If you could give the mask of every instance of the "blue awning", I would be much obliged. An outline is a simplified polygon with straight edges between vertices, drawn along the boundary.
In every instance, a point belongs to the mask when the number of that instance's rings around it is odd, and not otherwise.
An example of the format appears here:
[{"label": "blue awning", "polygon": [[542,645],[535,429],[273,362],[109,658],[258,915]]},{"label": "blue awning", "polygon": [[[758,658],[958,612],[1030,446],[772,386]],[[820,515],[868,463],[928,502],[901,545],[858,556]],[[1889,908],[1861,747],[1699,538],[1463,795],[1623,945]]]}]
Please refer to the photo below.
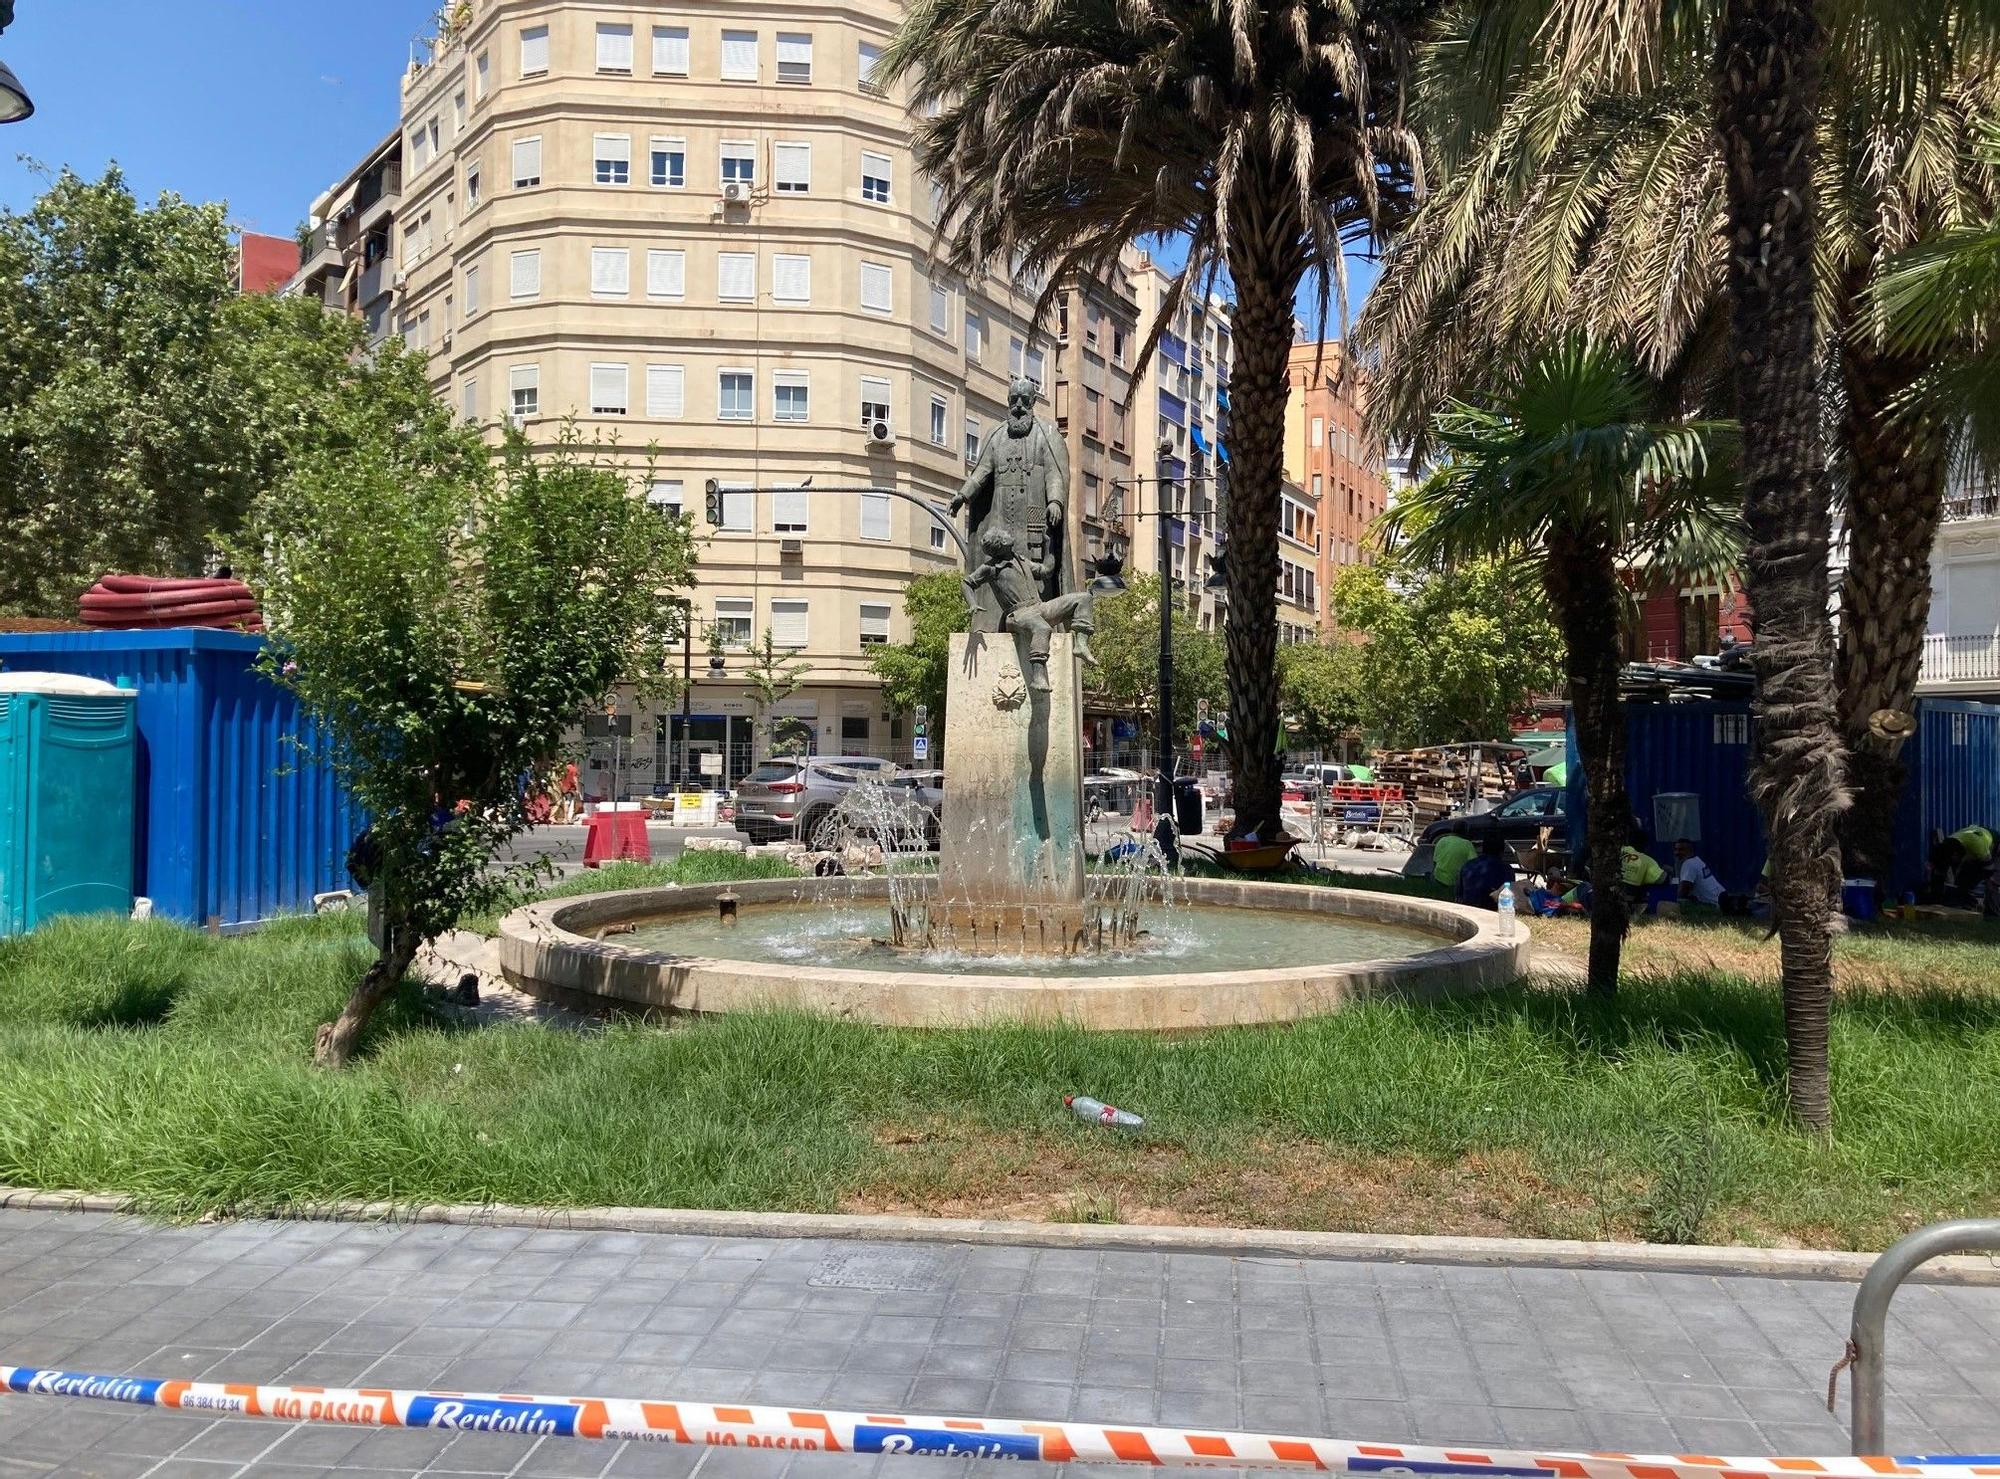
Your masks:
[{"label": "blue awning", "polygon": [[1230,459],[1229,453],[1226,444],[1218,442],[1217,447],[1217,454],[1221,462],[1225,464],[1229,463]]},{"label": "blue awning", "polygon": [[1162,389],[1159,393],[1159,413],[1176,425],[1185,424],[1187,419],[1185,403],[1180,398]]},{"label": "blue awning", "polygon": [[1189,428],[1193,447],[1197,450],[1205,453],[1211,450],[1198,423],[1191,423]]},{"label": "blue awning", "polygon": [[1221,409],[1227,409],[1229,405],[1228,397],[1226,387],[1218,386],[1217,392],[1218,404]]}]

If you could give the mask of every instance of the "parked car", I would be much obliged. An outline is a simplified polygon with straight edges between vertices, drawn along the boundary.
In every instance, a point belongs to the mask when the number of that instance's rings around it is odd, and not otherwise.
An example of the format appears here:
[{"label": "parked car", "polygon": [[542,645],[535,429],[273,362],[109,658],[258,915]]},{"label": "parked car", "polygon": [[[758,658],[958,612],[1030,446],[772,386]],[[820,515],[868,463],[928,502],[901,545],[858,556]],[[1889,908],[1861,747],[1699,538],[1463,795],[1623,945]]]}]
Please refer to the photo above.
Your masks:
[{"label": "parked car", "polygon": [[1463,814],[1448,816],[1433,823],[1422,834],[1420,846],[1433,846],[1440,837],[1454,833],[1478,841],[1495,832],[1510,844],[1530,844],[1536,841],[1543,827],[1563,828],[1567,819],[1563,806],[1564,791],[1561,787],[1541,785],[1511,793],[1490,810],[1479,814]]},{"label": "parked car", "polygon": [[890,779],[897,770],[889,760],[860,756],[775,758],[760,765],[738,785],[735,826],[755,841],[766,842],[793,836],[809,837],[829,818],[845,794],[865,778]]}]

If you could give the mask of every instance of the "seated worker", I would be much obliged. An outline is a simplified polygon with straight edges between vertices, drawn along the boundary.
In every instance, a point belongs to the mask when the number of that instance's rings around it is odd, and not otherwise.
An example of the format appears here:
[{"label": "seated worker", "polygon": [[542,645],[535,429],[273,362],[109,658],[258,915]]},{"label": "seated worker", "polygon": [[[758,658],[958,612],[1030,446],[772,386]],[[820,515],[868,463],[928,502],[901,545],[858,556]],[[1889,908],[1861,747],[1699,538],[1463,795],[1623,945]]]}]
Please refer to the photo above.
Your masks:
[{"label": "seated worker", "polygon": [[1649,890],[1666,882],[1666,872],[1658,861],[1642,850],[1647,837],[1643,829],[1635,827],[1621,850],[1621,880],[1634,907],[1642,908],[1646,905]]},{"label": "seated worker", "polygon": [[1491,910],[1496,909],[1499,894],[1502,888],[1513,883],[1515,877],[1505,840],[1496,832],[1489,832],[1481,840],[1478,857],[1464,865],[1458,876],[1455,892],[1456,901],[1469,906]]},{"label": "seated worker", "polygon": [[1699,857],[1692,842],[1684,839],[1675,842],[1676,879],[1681,907],[1697,906],[1704,909],[1721,909],[1724,897],[1723,887],[1704,860]]},{"label": "seated worker", "polygon": [[1973,892],[1982,881],[1987,883],[1989,913],[1994,903],[1992,879],[1994,852],[1994,834],[1989,828],[1969,825],[1934,844],[1929,859],[1931,893],[1941,902],[1964,906],[1971,905]]},{"label": "seated worker", "polygon": [[1433,851],[1433,880],[1449,894],[1454,896],[1462,869],[1477,856],[1477,849],[1470,839],[1458,833],[1450,833],[1438,839]]}]

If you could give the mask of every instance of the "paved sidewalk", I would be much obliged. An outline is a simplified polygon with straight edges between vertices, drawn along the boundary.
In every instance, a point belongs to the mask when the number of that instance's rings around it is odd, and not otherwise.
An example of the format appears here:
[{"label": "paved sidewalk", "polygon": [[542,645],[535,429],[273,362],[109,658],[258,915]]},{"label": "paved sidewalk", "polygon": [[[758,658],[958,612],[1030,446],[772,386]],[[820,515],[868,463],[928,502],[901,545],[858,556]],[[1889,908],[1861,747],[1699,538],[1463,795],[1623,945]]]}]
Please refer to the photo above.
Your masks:
[{"label": "paved sidewalk", "polygon": [[[436,1226],[263,1222],[175,1228],[106,1215],[0,1211],[0,1362],[175,1378],[623,1396],[1274,1430],[1350,1439],[1754,1455],[1844,1452],[1844,1430],[1821,1407],[1828,1367],[1842,1349],[1853,1286],[1737,1277],[1454,1267],[1171,1254],[703,1238]],[[0,1394],[0,1476],[442,1475],[673,1476],[731,1479],[858,1479],[882,1459],[281,1425]],[[1899,1299],[1891,1335],[1889,1441],[1898,1452],[1993,1451],[2000,1436],[2000,1289],[1910,1286]],[[936,1459],[909,1475],[955,1473]]]}]

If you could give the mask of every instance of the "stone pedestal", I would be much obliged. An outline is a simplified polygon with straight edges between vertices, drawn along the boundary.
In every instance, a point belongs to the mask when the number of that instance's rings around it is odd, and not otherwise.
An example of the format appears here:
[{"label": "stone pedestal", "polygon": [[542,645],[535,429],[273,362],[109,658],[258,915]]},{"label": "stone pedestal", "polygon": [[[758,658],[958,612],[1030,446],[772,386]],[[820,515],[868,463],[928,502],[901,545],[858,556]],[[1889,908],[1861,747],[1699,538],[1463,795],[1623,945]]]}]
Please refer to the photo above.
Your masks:
[{"label": "stone pedestal", "polygon": [[1052,692],[1031,691],[1027,637],[1003,633],[952,637],[944,752],[945,774],[938,887],[931,933],[938,942],[983,954],[1070,953],[1085,947],[1081,716],[1081,680],[1069,632],[1053,635],[1049,668]]}]

